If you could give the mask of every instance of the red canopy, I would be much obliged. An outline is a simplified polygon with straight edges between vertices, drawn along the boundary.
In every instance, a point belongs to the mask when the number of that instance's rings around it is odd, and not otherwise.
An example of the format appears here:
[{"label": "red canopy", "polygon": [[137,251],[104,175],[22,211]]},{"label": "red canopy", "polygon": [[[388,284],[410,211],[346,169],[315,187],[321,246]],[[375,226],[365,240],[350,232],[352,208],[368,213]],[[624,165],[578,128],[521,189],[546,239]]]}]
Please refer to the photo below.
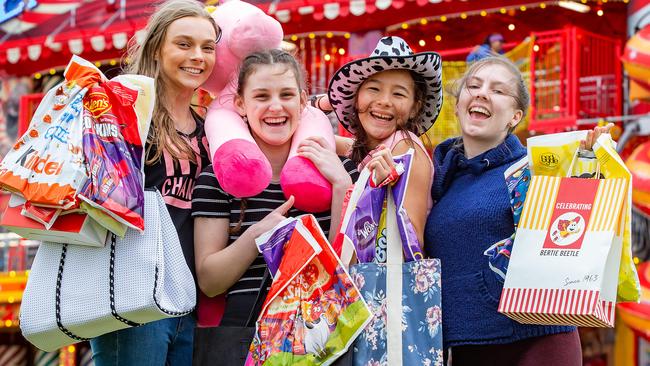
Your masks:
[{"label": "red canopy", "polygon": [[[580,13],[557,6],[557,2],[550,1],[494,0],[470,1],[454,0],[292,0],[260,3],[260,8],[273,15],[282,23],[285,34],[295,34],[324,31],[360,32],[371,30],[398,30],[401,23],[413,20],[428,19],[424,27],[417,27],[407,30],[424,36],[433,29],[445,39],[454,41],[443,49],[467,47],[480,43],[489,32],[502,32],[508,40],[521,40],[532,32],[563,28],[568,25],[574,25],[598,33],[619,38],[625,39],[626,9],[627,5],[621,2],[587,2],[591,9],[588,13]],[[445,22],[439,21],[441,15],[446,15],[449,20]],[[514,32],[507,29],[509,23],[516,26]],[[595,14],[600,8],[604,11],[603,16]],[[459,16],[464,13],[468,16],[465,20]]]},{"label": "red canopy", "polygon": [[[51,1],[49,5],[39,0],[39,6],[32,11],[23,13],[19,18],[6,22],[16,25],[27,24],[26,31],[13,35],[8,32],[9,26],[3,25],[0,35],[0,66],[10,75],[26,75],[49,68],[66,65],[72,54],[77,54],[90,60],[98,60],[118,58],[123,54],[128,41],[138,30],[143,28],[153,9],[152,0],[134,0],[124,1],[125,6],[121,8],[119,0],[111,4],[107,1],[96,1],[84,2],[64,0],[60,1]],[[64,13],[53,13],[37,12],[40,6],[44,6],[48,9],[64,3],[67,7]],[[30,22],[38,26],[29,27]]]},{"label": "red canopy", "polygon": [[[573,25],[598,33],[625,39],[626,4],[619,2],[597,3],[590,1],[591,11],[584,14],[558,7],[556,2],[533,2],[521,0],[485,0],[479,1],[440,0],[248,0],[279,19],[286,35],[314,32],[361,32],[374,30],[402,36],[413,45],[421,38],[427,41],[426,49],[443,50],[471,47],[481,42],[488,32],[502,32],[508,42],[518,42],[534,31],[557,29]],[[0,26],[0,69],[11,75],[26,75],[49,68],[66,65],[73,52],[92,61],[117,58],[123,54],[127,40],[146,24],[146,20],[153,10],[153,0],[76,1],[66,0],[38,0],[39,6],[21,15],[19,20],[25,23],[33,22],[39,25],[16,35],[5,33],[11,20]],[[66,11],[62,14],[47,14],[39,9],[45,5],[50,9],[55,6]],[[409,28],[401,29],[401,22],[415,21]],[[596,8],[604,10],[604,16],[596,16]],[[440,35],[440,41],[433,42],[434,35]],[[442,15],[448,16],[447,22],[439,20]],[[510,24],[515,25],[514,30],[507,29]],[[126,4],[120,9],[120,3]]]}]

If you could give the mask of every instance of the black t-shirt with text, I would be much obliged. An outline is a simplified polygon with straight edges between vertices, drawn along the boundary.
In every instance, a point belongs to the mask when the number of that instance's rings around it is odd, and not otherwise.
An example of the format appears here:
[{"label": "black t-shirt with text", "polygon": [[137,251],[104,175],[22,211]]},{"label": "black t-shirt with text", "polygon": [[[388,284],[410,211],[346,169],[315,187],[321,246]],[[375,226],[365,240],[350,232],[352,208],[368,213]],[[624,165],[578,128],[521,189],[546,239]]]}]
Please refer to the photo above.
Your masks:
[{"label": "black t-shirt with text", "polygon": [[[185,259],[196,281],[194,254],[194,243],[193,220],[191,215],[192,205],[192,195],[196,181],[201,171],[210,164],[207,140],[204,133],[203,123],[196,115],[196,130],[190,134],[177,133],[189,142],[195,154],[196,163],[186,159],[175,161],[168,151],[164,150],[160,159],[151,165],[145,165],[145,189],[154,187],[160,191],[165,202],[171,218],[178,233]],[[147,156],[152,156],[155,152],[153,147]]]}]

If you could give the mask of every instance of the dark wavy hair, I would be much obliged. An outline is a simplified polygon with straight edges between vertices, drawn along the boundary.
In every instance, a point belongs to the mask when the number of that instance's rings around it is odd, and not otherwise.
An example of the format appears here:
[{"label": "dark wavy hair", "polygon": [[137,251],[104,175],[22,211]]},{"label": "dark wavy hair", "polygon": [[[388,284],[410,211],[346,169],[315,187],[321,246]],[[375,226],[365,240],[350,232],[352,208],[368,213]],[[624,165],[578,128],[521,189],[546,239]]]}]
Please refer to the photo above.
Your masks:
[{"label": "dark wavy hair", "polygon": [[301,90],[305,90],[304,74],[302,68],[294,56],[287,52],[279,49],[271,49],[252,53],[243,60],[241,65],[238,77],[238,84],[237,93],[239,96],[243,96],[243,91],[249,76],[254,72],[259,65],[270,65],[281,64],[285,65],[288,69],[293,71],[297,84]]}]

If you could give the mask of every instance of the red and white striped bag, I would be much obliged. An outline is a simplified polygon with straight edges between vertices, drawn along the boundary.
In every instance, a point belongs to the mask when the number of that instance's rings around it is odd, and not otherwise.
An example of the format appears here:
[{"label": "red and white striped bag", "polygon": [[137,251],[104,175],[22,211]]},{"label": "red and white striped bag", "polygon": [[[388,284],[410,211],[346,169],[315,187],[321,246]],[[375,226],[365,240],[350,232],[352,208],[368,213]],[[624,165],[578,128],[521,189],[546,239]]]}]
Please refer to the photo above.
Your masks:
[{"label": "red and white striped bag", "polygon": [[517,231],[498,311],[519,322],[529,324],[569,325],[599,327],[613,327],[619,269],[625,225],[625,202],[629,196],[629,179],[591,179],[533,176],[530,185]]}]

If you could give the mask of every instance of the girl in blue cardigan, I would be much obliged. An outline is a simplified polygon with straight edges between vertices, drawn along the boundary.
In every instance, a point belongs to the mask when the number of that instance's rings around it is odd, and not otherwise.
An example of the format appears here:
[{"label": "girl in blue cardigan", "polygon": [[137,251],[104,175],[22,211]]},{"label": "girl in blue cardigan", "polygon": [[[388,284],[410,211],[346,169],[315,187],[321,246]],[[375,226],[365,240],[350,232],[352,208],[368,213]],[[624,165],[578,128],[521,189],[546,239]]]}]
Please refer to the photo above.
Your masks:
[{"label": "girl in blue cardigan", "polygon": [[[526,149],[512,132],[525,115],[529,102],[529,95],[519,70],[509,60],[499,57],[489,57],[473,63],[451,92],[456,98],[456,112],[462,132],[461,137],[448,140],[436,147],[434,154],[435,176],[431,194],[435,203],[428,217],[425,230],[425,251],[431,257],[440,258],[442,266],[442,294],[443,338],[446,349],[451,347],[451,365],[582,365],[580,341],[576,327],[524,325],[496,312],[503,285],[502,278],[491,269],[486,251],[493,244],[511,236],[515,231],[509,192],[504,180],[504,171],[527,154]],[[597,128],[589,136],[583,147],[590,148],[596,137],[609,128]]]}]

